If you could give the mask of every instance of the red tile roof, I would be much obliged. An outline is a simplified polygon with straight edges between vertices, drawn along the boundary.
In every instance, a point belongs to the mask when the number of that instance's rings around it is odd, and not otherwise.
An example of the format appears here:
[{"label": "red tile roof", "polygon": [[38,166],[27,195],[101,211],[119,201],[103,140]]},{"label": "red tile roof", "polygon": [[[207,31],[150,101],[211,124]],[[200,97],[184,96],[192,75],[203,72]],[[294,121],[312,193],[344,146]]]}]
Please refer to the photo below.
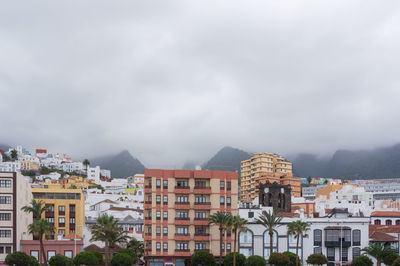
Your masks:
[{"label": "red tile roof", "polygon": [[400,217],[400,211],[376,211],[371,213],[371,217],[376,216],[385,216]]},{"label": "red tile roof", "polygon": [[397,237],[392,236],[386,233],[378,231],[376,231],[369,235],[370,241],[377,242],[389,242],[398,241]]}]

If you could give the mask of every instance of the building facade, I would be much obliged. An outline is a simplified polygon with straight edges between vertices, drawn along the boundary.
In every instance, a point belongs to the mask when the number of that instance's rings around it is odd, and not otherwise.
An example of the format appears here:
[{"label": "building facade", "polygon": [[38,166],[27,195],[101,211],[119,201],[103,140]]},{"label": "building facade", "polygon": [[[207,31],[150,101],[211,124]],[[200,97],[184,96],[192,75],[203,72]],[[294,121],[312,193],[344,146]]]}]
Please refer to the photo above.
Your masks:
[{"label": "building facade", "polygon": [[28,181],[24,176],[19,173],[13,172],[0,172],[0,262],[4,262],[6,256],[9,253],[20,250],[20,243],[21,239],[32,239],[27,230],[29,224],[32,223],[32,217],[21,211],[21,207],[28,205],[32,199],[31,189]]},{"label": "building facade", "polygon": [[[145,247],[151,265],[161,265],[168,262],[178,266],[185,265],[194,251],[206,250],[215,255],[219,255],[219,231],[216,225],[209,225],[208,218],[218,211],[222,211],[237,215],[238,211],[238,178],[237,173],[221,171],[195,170],[166,170],[146,169],[145,174],[144,235]],[[233,236],[231,239],[230,232],[225,232],[223,239],[222,247],[224,251],[223,256],[233,250]]]},{"label": "building facade", "polygon": [[64,189],[62,188],[44,184],[42,188],[32,188],[32,193],[34,199],[43,201],[49,210],[42,214],[42,217],[54,225],[55,229],[55,235],[50,235],[46,236],[46,239],[51,240],[58,239],[71,234],[75,234],[81,237],[82,235],[82,228],[85,224],[84,196],[81,189]]},{"label": "building facade", "polygon": [[258,195],[257,187],[260,182],[264,183],[268,180],[271,184],[275,181],[281,184],[293,186],[292,190],[297,193],[299,193],[293,196],[300,196],[301,193],[300,182],[299,178],[294,179],[292,172],[292,163],[287,161],[286,159],[278,155],[270,153],[257,153],[250,158],[241,162],[241,193],[240,197],[242,202],[252,202]]}]

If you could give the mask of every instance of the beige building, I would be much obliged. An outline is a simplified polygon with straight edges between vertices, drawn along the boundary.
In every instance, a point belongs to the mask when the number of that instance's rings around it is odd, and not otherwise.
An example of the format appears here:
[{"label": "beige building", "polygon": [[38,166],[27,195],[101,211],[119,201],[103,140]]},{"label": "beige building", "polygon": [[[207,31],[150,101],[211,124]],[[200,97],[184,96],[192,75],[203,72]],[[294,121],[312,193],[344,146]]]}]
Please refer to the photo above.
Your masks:
[{"label": "beige building", "polygon": [[[219,255],[219,231],[216,225],[209,226],[208,218],[218,211],[228,212],[234,215],[238,215],[238,178],[237,173],[233,172],[200,170],[196,171],[184,170],[164,170],[146,169],[145,174],[144,235],[146,251],[150,260],[150,265],[160,265],[164,263],[174,263],[174,265],[185,265],[195,251],[206,250],[217,256]],[[224,236],[222,245],[225,255],[233,250],[233,237],[227,231]]]},{"label": "beige building", "polygon": [[0,172],[0,262],[4,262],[6,256],[9,253],[20,250],[20,239],[32,239],[32,237],[27,230],[29,224],[32,223],[32,217],[21,211],[21,207],[28,205],[32,199],[32,195],[30,185],[26,177],[25,177],[19,173],[13,172]]},{"label": "beige building", "polygon": [[[276,183],[287,185],[290,184],[292,188],[292,191],[298,191],[300,197],[300,179],[293,179],[292,168],[292,163],[288,161],[282,156],[270,153],[257,153],[250,158],[241,162],[241,201],[246,202],[250,202],[254,200],[254,198],[258,196],[258,192],[257,187],[260,182],[268,182],[272,183],[275,181],[280,181]],[[298,180],[298,186],[296,185]]]}]

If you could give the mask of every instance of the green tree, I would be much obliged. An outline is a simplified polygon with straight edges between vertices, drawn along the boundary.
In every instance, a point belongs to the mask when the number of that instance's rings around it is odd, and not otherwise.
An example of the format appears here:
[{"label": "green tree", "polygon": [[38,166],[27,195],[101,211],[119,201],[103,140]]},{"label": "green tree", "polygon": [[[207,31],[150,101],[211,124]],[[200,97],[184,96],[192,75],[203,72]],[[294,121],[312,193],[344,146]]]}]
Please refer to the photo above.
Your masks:
[{"label": "green tree", "polygon": [[[233,259],[235,254],[233,252],[228,254],[227,254],[224,259],[223,264],[225,266],[233,266]],[[245,265],[246,257],[242,254],[236,252],[236,265],[239,266],[243,266]]]},{"label": "green tree", "polygon": [[297,255],[291,252],[287,251],[285,252],[282,253],[282,254],[288,257],[290,262],[289,262],[288,266],[295,266],[296,264],[296,260],[298,256],[295,256]]},{"label": "green tree", "polygon": [[268,263],[277,266],[285,266],[289,264],[289,262],[290,262],[288,257],[280,253],[274,252],[275,253],[271,253],[268,260]]},{"label": "green tree", "polygon": [[11,151],[11,159],[14,161],[17,159],[18,155],[17,151],[14,149]]},{"label": "green tree", "polygon": [[88,170],[88,168],[89,164],[90,166],[90,161],[88,159],[84,159],[82,163],[84,165],[86,169],[86,174]]},{"label": "green tree", "polygon": [[39,259],[40,257],[40,264],[42,264],[42,262],[41,258],[43,258],[45,265],[48,265],[46,254],[44,248],[43,239],[45,234],[50,235],[54,234],[55,229],[54,229],[53,225],[46,220],[44,219],[35,219],[32,223],[28,225],[28,232],[34,236],[39,238],[40,250]]},{"label": "green tree", "polygon": [[393,249],[390,247],[377,244],[369,244],[369,246],[362,249],[363,252],[373,257],[377,260],[377,266],[381,266],[381,263],[385,257],[393,253]]},{"label": "green tree", "polygon": [[88,250],[90,251],[86,251],[90,254],[94,255],[97,259],[97,263],[98,265],[102,265],[104,263],[102,254],[100,252],[92,250]]},{"label": "green tree", "polygon": [[37,261],[34,257],[30,256],[23,252],[16,251],[12,253],[10,253],[8,254],[5,259],[5,263],[8,265],[13,266],[37,266],[39,265]]},{"label": "green tree", "polygon": [[127,248],[133,250],[133,251],[137,256],[139,258],[143,256],[144,254],[144,245],[142,241],[138,241],[137,239],[133,238],[128,242],[127,247]]},{"label": "green tree", "polygon": [[309,255],[306,261],[308,264],[317,265],[323,265],[328,263],[328,259],[322,254],[312,254],[310,255]]},{"label": "green tree", "polygon": [[219,262],[219,266],[223,265],[222,264],[222,254],[223,252],[222,247],[223,231],[227,228],[229,219],[231,215],[228,213],[217,211],[216,213],[212,214],[209,218],[209,225],[214,224],[218,226],[220,233],[220,240],[219,244],[220,248]]},{"label": "green tree", "polygon": [[138,260],[136,255],[132,250],[128,249],[121,249],[123,250],[119,250],[117,254],[126,254],[133,258],[133,262],[134,260],[133,264],[135,264]]},{"label": "green tree", "polygon": [[125,253],[118,253],[114,255],[111,260],[111,265],[114,266],[130,266],[134,264],[135,263],[133,258],[127,254]]},{"label": "green tree", "polygon": [[310,184],[311,184],[312,180],[312,178],[313,177],[309,176],[307,178],[307,183]]},{"label": "green tree", "polygon": [[[368,257],[364,255],[362,256],[360,256],[356,258],[354,258],[351,265],[354,266],[373,266],[373,264],[372,260]],[[400,264],[398,265],[400,266]]]},{"label": "green tree", "polygon": [[309,223],[305,222],[300,221],[302,220],[298,220],[293,222],[292,222],[287,226],[288,228],[287,234],[290,235],[294,236],[296,239],[296,266],[300,265],[299,264],[298,253],[299,245],[299,241],[301,237],[308,237],[307,233],[310,229],[310,227]]},{"label": "green tree", "polygon": [[49,265],[52,266],[73,266],[73,262],[72,259],[66,257],[60,254],[56,254],[56,255],[51,257],[49,260]]},{"label": "green tree", "polygon": [[386,265],[392,265],[397,258],[399,258],[399,255],[397,254],[398,253],[392,252],[388,254],[383,258],[383,263]]},{"label": "green tree", "polygon": [[102,257],[101,260],[91,251],[84,251],[79,253],[74,257],[73,262],[76,265],[86,265],[88,266],[102,264],[103,262]]},{"label": "green tree", "polygon": [[27,213],[32,213],[34,219],[38,219],[41,217],[42,213],[46,211],[48,208],[44,203],[43,201],[38,201],[34,199],[33,198],[30,204],[30,205],[23,206],[21,209],[23,211]]},{"label": "green tree", "polygon": [[234,247],[233,254],[234,252],[233,262],[233,266],[236,266],[236,260],[237,244],[237,240],[238,232],[240,231],[244,232],[248,229],[244,226],[247,224],[247,220],[242,218],[241,217],[237,215],[238,216],[231,216],[228,221],[228,228],[232,230],[232,232],[234,235]]},{"label": "green tree", "polygon": [[245,263],[245,266],[266,266],[266,262],[264,258],[260,256],[254,255],[248,257]]},{"label": "green tree", "polygon": [[270,254],[274,253],[273,252],[273,232],[274,228],[281,226],[280,221],[281,223],[282,218],[283,217],[279,216],[272,212],[268,212],[264,210],[259,218],[255,218],[258,223],[263,225],[268,231],[270,238]]},{"label": "green tree", "polygon": [[118,227],[118,220],[113,217],[106,214],[101,216],[97,219],[95,224],[91,225],[90,228],[92,235],[91,241],[100,241],[105,243],[105,265],[108,266],[109,264],[110,253],[110,249],[112,250],[115,246],[115,245],[119,243],[123,243],[127,242],[128,237],[122,229]]},{"label": "green tree", "polygon": [[191,257],[191,265],[199,266],[216,266],[216,261],[214,256],[208,252],[202,251],[197,251],[199,252],[194,252]]}]

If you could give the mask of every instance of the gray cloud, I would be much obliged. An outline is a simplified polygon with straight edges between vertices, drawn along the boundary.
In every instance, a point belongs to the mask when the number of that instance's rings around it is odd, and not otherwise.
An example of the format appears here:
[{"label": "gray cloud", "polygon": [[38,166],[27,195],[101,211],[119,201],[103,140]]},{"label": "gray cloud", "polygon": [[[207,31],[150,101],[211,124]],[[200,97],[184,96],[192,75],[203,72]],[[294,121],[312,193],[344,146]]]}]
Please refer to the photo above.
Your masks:
[{"label": "gray cloud", "polygon": [[250,151],[270,151],[288,155],[300,151],[327,154],[338,148],[367,148],[399,142],[399,91],[400,3],[396,1],[339,1],[57,1],[27,2],[22,5],[13,1],[3,2],[0,12],[0,140],[5,143],[22,144],[29,147],[44,146],[57,151],[65,151],[75,156],[96,156],[126,148],[150,167],[179,167],[187,160],[203,161],[223,146],[230,145]]}]

